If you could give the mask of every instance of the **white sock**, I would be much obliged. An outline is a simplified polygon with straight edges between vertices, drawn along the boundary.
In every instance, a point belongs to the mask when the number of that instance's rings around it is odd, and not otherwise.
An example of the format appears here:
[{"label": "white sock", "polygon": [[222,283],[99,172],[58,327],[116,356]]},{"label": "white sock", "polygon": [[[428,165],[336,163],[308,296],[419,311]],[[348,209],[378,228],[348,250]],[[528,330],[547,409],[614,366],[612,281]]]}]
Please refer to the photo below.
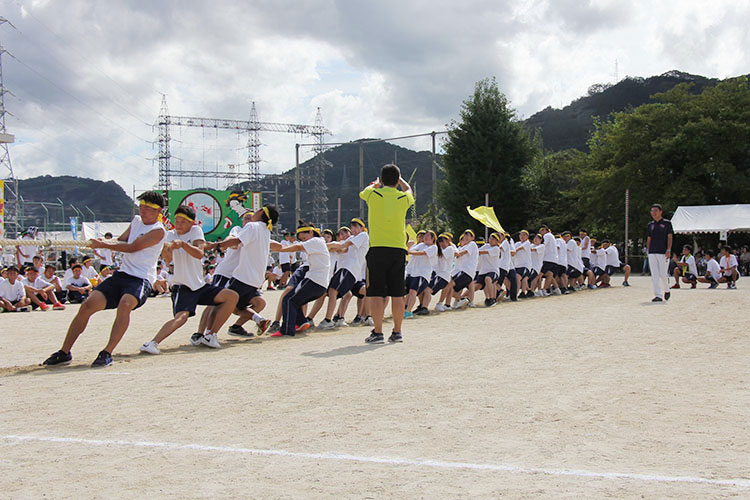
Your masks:
[{"label": "white sock", "polygon": [[204,335],[204,336],[208,336],[212,334],[211,330],[209,329],[207,329],[205,334]]},{"label": "white sock", "polygon": [[254,312],[253,315],[253,321],[257,323],[255,324],[258,324],[263,321],[264,321],[264,318],[258,314]]}]

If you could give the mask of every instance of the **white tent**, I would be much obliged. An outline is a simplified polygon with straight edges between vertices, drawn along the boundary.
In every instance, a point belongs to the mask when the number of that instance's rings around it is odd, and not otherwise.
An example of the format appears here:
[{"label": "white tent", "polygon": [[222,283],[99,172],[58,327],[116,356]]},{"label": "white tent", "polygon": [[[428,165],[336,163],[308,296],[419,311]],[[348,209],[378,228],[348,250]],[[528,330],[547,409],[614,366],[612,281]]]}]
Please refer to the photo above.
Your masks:
[{"label": "white tent", "polygon": [[81,234],[79,234],[79,239],[86,240],[94,238],[103,237],[106,232],[111,232],[115,238],[124,232],[129,226],[130,222],[83,222],[82,227]]},{"label": "white tent", "polygon": [[674,232],[684,234],[703,233],[750,232],[750,204],[736,204],[734,205],[681,206],[677,210],[671,220]]}]

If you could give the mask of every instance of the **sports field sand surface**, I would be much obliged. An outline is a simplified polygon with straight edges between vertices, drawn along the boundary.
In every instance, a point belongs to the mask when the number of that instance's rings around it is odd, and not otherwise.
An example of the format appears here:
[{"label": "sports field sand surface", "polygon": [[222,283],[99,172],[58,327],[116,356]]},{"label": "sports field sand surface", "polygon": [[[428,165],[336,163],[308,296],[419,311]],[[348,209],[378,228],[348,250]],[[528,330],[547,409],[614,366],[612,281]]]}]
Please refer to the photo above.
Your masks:
[{"label": "sports field sand surface", "polygon": [[[170,300],[155,297],[132,315],[130,327],[109,368],[88,367],[106,341],[114,312],[97,313],[73,349],[72,365],[46,369],[38,364],[58,348],[75,310],[0,314],[0,499],[381,498],[750,498],[750,294],[741,280],[738,290],[677,289],[667,304],[653,304],[650,278],[634,277],[630,288],[613,288],[440,314],[405,321],[403,344],[373,346],[362,343],[370,328],[347,328],[286,338],[236,339],[221,332],[222,350],[191,346],[187,340],[197,324],[195,317],[162,345],[162,355],[139,354],[138,349],[170,315]],[[265,293],[271,304],[265,315],[272,313],[280,292]]]}]

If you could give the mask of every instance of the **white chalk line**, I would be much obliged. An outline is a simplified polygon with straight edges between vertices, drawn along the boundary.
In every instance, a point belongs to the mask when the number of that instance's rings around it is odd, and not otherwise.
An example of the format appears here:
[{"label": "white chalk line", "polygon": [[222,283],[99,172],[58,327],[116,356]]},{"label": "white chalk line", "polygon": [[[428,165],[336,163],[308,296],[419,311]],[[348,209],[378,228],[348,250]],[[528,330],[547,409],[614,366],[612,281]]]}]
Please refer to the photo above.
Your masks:
[{"label": "white chalk line", "polygon": [[620,479],[655,482],[676,483],[693,483],[720,486],[730,486],[750,488],[750,479],[716,479],[688,476],[674,476],[651,474],[604,472],[570,469],[529,468],[510,464],[487,464],[424,459],[412,459],[393,457],[373,457],[330,452],[316,453],[294,452],[283,450],[245,448],[237,447],[140,441],[91,439],[18,435],[7,435],[2,437],[6,441],[68,443],[101,446],[115,446],[136,447],[233,453],[266,456],[277,456],[321,460],[342,461],[452,469],[482,470],[526,474],[537,474],[604,479]]}]

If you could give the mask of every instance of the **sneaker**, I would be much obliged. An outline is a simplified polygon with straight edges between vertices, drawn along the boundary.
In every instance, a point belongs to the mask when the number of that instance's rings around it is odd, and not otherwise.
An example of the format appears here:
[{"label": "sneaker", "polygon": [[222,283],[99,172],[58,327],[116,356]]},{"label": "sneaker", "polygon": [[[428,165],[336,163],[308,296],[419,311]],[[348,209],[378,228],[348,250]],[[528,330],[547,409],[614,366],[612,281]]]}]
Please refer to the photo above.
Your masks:
[{"label": "sneaker", "polygon": [[366,343],[375,344],[383,344],[384,342],[384,337],[382,333],[375,333],[374,330],[371,333],[365,340]]},{"label": "sneaker", "polygon": [[283,333],[279,330],[278,330],[270,335],[270,337],[276,338],[281,337],[285,335],[294,336],[294,334],[285,334]]},{"label": "sneaker", "polygon": [[24,306],[16,309],[17,312],[29,312],[33,309],[29,306]]},{"label": "sneaker", "polygon": [[711,284],[708,288],[709,289],[716,289],[718,287],[718,283],[715,282]]},{"label": "sneaker", "polygon": [[393,333],[389,336],[388,341],[390,343],[396,343],[403,342],[402,336],[400,332],[391,332]]},{"label": "sneaker", "polygon": [[668,301],[670,299],[671,293],[669,292],[665,292],[664,297],[664,299]]},{"label": "sneaker", "polygon": [[43,365],[51,366],[58,365],[65,365],[69,364],[72,360],[72,355],[61,350],[59,350],[47,358],[43,363]]},{"label": "sneaker", "polygon": [[692,283],[691,285],[691,289],[696,289],[697,287],[697,283]]},{"label": "sneaker", "polygon": [[[238,325],[231,325],[228,329],[228,334],[234,336],[247,338],[254,337],[254,334],[245,330],[242,326]],[[258,329],[260,332],[260,325],[258,325]],[[264,320],[267,321],[269,320]]]},{"label": "sneaker", "polygon": [[295,332],[298,333],[303,332],[311,327],[310,326],[308,323],[303,323],[295,328]]},{"label": "sneaker", "polygon": [[371,316],[367,316],[364,321],[364,322],[366,325],[367,326],[374,326],[374,321],[372,317]]},{"label": "sneaker", "polygon": [[335,324],[331,320],[325,319],[318,325],[318,329],[326,330],[335,328]]},{"label": "sneaker", "polygon": [[678,284],[676,284],[672,286],[671,289],[680,289],[680,285]]},{"label": "sneaker", "polygon": [[267,288],[267,291],[274,291],[277,289],[273,287],[273,286],[269,284]]},{"label": "sneaker", "polygon": [[435,306],[434,310],[438,312],[444,312],[447,310],[446,306],[441,303],[439,303]]},{"label": "sneaker", "polygon": [[414,314],[422,316],[427,315],[429,315],[429,311],[426,307],[422,307],[420,306],[414,313]]},{"label": "sneaker", "polygon": [[477,307],[472,301],[468,301],[467,303],[467,307],[471,308],[475,308]]},{"label": "sneaker", "polygon": [[312,318],[307,317],[305,323],[303,324],[308,325],[309,328],[315,328],[315,324]]},{"label": "sneaker", "polygon": [[410,311],[405,311],[404,314],[404,319],[407,319],[413,317],[413,313]]},{"label": "sneaker", "polygon": [[592,284],[589,284],[588,287],[589,289],[593,289],[592,290],[597,288],[597,286]]},{"label": "sneaker", "polygon": [[52,309],[55,310],[65,310],[66,308],[64,305],[59,302],[56,302],[56,303],[52,305]]},{"label": "sneaker", "polygon": [[652,300],[652,302],[661,302],[664,300],[660,297],[654,297]]},{"label": "sneaker", "polygon": [[[257,335],[262,335],[268,331],[271,324],[271,320],[267,319],[262,319],[257,325]],[[252,336],[252,334],[249,335]]]},{"label": "sneaker", "polygon": [[559,290],[560,294],[565,295],[569,294],[571,292],[567,289],[556,289]]},{"label": "sneaker", "polygon": [[562,293],[560,289],[556,287],[551,289],[551,294],[556,295],[562,295]]},{"label": "sneaker", "polygon": [[203,334],[199,332],[197,332],[192,334],[190,338],[190,342],[193,346],[197,346],[202,344]]},{"label": "sneaker", "polygon": [[201,340],[201,343],[211,348],[217,349],[221,347],[220,343],[218,342],[218,338],[215,333],[211,333],[203,336]]},{"label": "sneaker", "polygon": [[732,289],[732,285],[731,283],[727,283],[727,289]]},{"label": "sneaker", "polygon": [[452,306],[452,309],[460,309],[465,306],[469,303],[469,300],[466,298],[462,298]]},{"label": "sneaker", "polygon": [[627,287],[629,287],[630,286],[628,282],[629,281],[623,281],[622,286]]},{"label": "sneaker", "polygon": [[94,367],[98,367],[109,366],[113,364],[111,353],[104,350],[101,350],[97,357],[93,362],[91,366]]},{"label": "sneaker", "polygon": [[268,331],[274,332],[280,330],[281,324],[280,326],[280,322],[276,321],[274,321],[267,330]]},{"label": "sneaker", "polygon": [[358,315],[352,320],[351,325],[352,326],[361,326],[363,323],[363,319]]},{"label": "sneaker", "polygon": [[43,311],[49,310],[48,309],[49,307],[46,303],[42,302],[39,305],[39,309]]},{"label": "sneaker", "polygon": [[342,317],[340,317],[337,319],[333,321],[335,327],[346,327],[350,326],[346,323],[344,318]]},{"label": "sneaker", "polygon": [[143,344],[140,348],[140,351],[143,352],[156,355],[156,354],[160,354],[160,350],[158,348],[158,344],[154,341],[153,340]]}]

